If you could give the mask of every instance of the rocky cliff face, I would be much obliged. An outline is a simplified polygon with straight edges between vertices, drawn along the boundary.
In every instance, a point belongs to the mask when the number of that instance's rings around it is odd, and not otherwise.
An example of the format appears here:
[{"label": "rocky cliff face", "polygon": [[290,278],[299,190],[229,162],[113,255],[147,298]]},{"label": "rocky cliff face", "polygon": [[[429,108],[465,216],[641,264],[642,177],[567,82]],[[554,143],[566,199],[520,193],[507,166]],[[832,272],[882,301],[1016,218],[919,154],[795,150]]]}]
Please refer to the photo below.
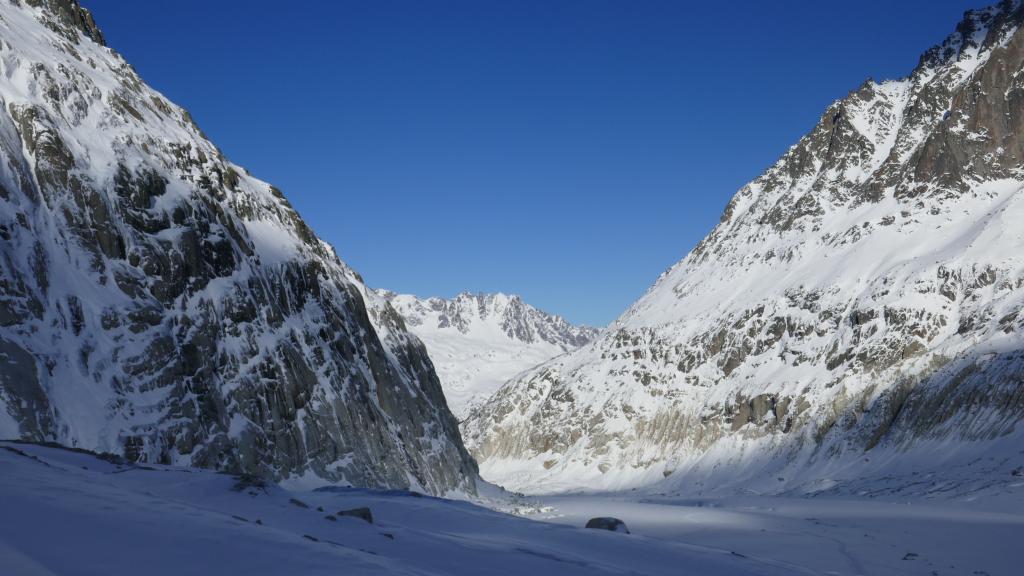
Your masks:
[{"label": "rocky cliff face", "polygon": [[0,0],[0,360],[0,436],[44,440],[122,454],[134,460],[248,471],[296,481],[418,488],[435,493],[474,490],[475,465],[466,452],[425,349],[385,300],[368,293],[359,278],[307,226],[279,192],[225,159],[184,111],[147,86],[120,56],[106,47],[90,15],[73,0]]},{"label": "rocky cliff face", "polygon": [[411,295],[401,295],[386,291],[378,291],[403,317],[409,329],[424,342],[439,374],[449,405],[456,416],[463,419],[473,407],[480,404],[504,383],[515,375],[593,340],[600,331],[589,327],[572,325],[562,318],[534,308],[515,295],[462,293],[451,299],[433,298],[422,299]]},{"label": "rocky cliff face", "polygon": [[[547,490],[579,486],[618,487],[655,483],[698,490],[735,487],[764,491],[811,490],[887,471],[879,462],[919,459],[925,469],[940,470],[945,458],[969,458],[988,445],[1013,446],[1024,410],[1024,71],[1024,14],[1019,1],[1006,1],[989,9],[969,12],[949,39],[925,53],[916,69],[905,79],[880,83],[868,81],[827,109],[816,126],[764,174],[740,190],[728,205],[718,226],[684,259],[661,276],[653,287],[595,342],[511,381],[464,423],[464,433],[487,478],[518,489]],[[997,468],[1022,459],[1017,449],[1005,453]]]}]

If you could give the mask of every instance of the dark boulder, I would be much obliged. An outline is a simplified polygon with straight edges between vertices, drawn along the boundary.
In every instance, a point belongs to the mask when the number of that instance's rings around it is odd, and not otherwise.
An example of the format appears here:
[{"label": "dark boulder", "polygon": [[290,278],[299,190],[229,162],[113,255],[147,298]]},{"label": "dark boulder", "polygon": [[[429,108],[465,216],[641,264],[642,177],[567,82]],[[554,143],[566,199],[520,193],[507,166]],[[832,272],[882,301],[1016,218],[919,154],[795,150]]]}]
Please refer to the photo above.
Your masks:
[{"label": "dark boulder", "polygon": [[366,507],[360,507],[337,512],[336,516],[350,516],[359,518],[369,523],[373,524],[373,518],[371,510]]},{"label": "dark boulder", "polygon": [[598,529],[616,532],[630,533],[625,523],[620,519],[612,517],[597,517],[589,520],[585,527],[592,529]]}]

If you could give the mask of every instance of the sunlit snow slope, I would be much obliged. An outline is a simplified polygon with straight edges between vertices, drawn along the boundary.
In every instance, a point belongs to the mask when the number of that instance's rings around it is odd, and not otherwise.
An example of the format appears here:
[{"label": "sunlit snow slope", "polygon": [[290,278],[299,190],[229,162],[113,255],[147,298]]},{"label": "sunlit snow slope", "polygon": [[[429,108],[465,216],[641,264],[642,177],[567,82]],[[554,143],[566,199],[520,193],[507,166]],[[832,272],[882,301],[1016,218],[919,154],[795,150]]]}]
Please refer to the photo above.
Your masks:
[{"label": "sunlit snow slope", "polygon": [[517,374],[591,341],[599,331],[593,328],[571,325],[562,318],[539,310],[525,303],[517,295],[462,293],[451,299],[433,298],[422,299],[411,295],[401,295],[382,290],[377,293],[386,299],[404,318],[408,329],[423,341],[439,375],[450,409],[460,419],[466,416],[472,407],[479,405],[504,383]]},{"label": "sunlit snow slope", "polygon": [[[716,228],[593,343],[516,378],[473,413],[462,429],[487,478],[515,489],[549,491],[579,487],[612,488],[654,483],[691,490],[816,491],[869,475],[886,475],[886,462],[912,460],[924,472],[967,461],[994,439],[1019,438],[1024,407],[1024,36],[1020,1],[1007,1],[988,9],[969,12],[948,40],[926,52],[908,78],[880,83],[868,81],[828,108],[816,126],[765,173],[735,194]],[[1008,479],[1024,455],[1008,448],[999,467]],[[941,472],[923,483],[942,482]]]},{"label": "sunlit snow slope", "polygon": [[412,487],[436,493],[474,490],[475,466],[465,451],[425,350],[383,299],[367,294],[361,280],[309,229],[280,192],[224,158],[184,111],[147,86],[123,58],[106,46],[90,15],[73,0],[0,0],[0,437],[45,440],[126,455],[130,460],[240,470],[306,483],[345,482],[369,486]]}]

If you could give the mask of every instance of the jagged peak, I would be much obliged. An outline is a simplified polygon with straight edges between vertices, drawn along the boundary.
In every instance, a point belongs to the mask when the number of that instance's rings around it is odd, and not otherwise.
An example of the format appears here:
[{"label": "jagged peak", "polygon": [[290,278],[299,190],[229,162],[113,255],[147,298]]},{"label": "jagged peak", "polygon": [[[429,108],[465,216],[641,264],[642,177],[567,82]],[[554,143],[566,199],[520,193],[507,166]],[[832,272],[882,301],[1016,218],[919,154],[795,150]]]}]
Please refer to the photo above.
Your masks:
[{"label": "jagged peak", "polygon": [[[106,46],[104,35],[97,25],[91,11],[81,6],[78,0],[24,0],[25,3],[32,7],[41,9],[53,19],[44,22],[47,26],[66,36],[76,33],[80,33],[91,40],[102,46]],[[11,0],[16,6],[22,0]],[[77,41],[77,36],[70,39]]]},{"label": "jagged peak", "polygon": [[510,339],[529,343],[538,340],[560,345],[578,346],[590,341],[601,330],[589,326],[572,324],[559,315],[544,311],[524,301],[520,295],[501,292],[492,293],[463,291],[450,298],[434,297],[422,298],[409,294],[398,294],[391,291],[378,289],[376,293],[393,303],[411,326],[420,326],[426,324],[436,325],[438,329],[453,329],[465,334],[470,333],[475,325],[493,324],[500,327]]},{"label": "jagged peak", "polygon": [[997,4],[984,8],[965,11],[963,18],[957,25],[954,31],[943,42],[928,49],[920,58],[919,63],[913,72],[912,77],[918,77],[938,68],[955,63],[969,56],[971,49],[983,50],[995,46],[1010,32],[1016,29],[1024,20],[1024,2],[1020,0],[1003,0]]},{"label": "jagged peak", "polygon": [[[924,168],[922,147],[930,143],[926,135],[942,130],[942,124],[949,116],[949,101],[955,91],[960,90],[987,61],[994,48],[1007,45],[1024,20],[1024,0],[1004,0],[991,7],[967,11],[951,35],[922,54],[919,65],[908,75],[900,79],[879,81],[869,78],[826,108],[813,129],[792,146],[757,179],[740,189],[725,207],[718,228],[691,252],[700,258],[709,241],[722,235],[727,228],[742,225],[740,216],[756,218],[760,224],[771,224],[782,233],[803,216],[819,217],[828,208],[878,202],[894,189],[897,198],[915,198],[925,193],[952,194],[965,188],[964,177]],[[887,177],[878,177],[882,169],[890,169]],[[1007,176],[1005,170],[985,178]]]}]

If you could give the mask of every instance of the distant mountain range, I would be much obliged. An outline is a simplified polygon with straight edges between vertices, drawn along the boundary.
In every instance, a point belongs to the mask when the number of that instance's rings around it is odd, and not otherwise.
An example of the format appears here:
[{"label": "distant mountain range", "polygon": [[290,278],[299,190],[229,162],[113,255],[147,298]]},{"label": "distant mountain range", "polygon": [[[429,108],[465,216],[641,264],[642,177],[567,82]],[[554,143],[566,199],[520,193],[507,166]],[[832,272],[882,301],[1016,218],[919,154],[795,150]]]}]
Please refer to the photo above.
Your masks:
[{"label": "distant mountain range", "polygon": [[385,299],[404,317],[408,329],[423,341],[438,373],[450,408],[458,418],[466,416],[471,408],[481,403],[509,379],[523,371],[589,342],[600,332],[595,328],[572,325],[562,318],[539,310],[525,303],[517,295],[462,293],[451,299],[425,298],[379,290],[377,294]]}]

